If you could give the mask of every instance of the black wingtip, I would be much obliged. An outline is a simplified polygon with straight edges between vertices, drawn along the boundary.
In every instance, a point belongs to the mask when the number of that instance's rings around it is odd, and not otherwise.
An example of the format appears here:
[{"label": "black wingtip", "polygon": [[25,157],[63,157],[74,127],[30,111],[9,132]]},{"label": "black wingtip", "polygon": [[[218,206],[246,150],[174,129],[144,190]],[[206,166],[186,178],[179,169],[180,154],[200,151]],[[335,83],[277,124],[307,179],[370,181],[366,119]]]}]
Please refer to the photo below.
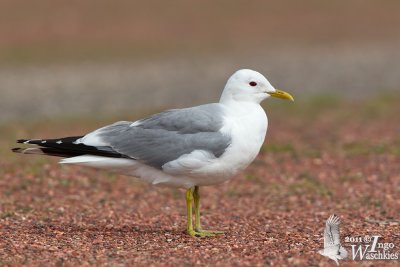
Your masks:
[{"label": "black wingtip", "polygon": [[19,139],[18,138],[17,143],[24,143],[30,140],[26,139]]},{"label": "black wingtip", "polygon": [[22,153],[23,149],[21,148],[12,148],[11,151],[17,153]]}]

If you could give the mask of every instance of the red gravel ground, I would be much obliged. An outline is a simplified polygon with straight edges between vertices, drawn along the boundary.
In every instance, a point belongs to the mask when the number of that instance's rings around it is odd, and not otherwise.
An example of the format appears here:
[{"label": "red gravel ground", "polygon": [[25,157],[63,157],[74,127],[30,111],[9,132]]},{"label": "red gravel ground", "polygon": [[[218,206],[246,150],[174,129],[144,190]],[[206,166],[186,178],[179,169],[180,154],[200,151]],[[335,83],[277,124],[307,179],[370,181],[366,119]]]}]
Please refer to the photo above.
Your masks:
[{"label": "red gravel ground", "polygon": [[[394,243],[394,251],[400,251],[400,150],[399,97],[354,103],[322,98],[306,104],[300,101],[291,107],[279,108],[282,104],[266,107],[270,115],[270,128],[266,143],[257,159],[246,171],[223,185],[201,188],[203,218],[204,227],[226,231],[224,235],[212,238],[193,238],[185,234],[185,204],[183,191],[147,185],[131,177],[118,176],[80,167],[63,167],[56,164],[56,159],[11,154],[8,150],[14,138],[27,137],[49,137],[57,135],[79,134],[105,123],[83,121],[47,122],[24,125],[6,125],[1,128],[4,138],[1,142],[0,215],[0,265],[59,266],[93,265],[114,266],[132,265],[139,266],[188,266],[195,265],[218,266],[335,266],[334,262],[318,254],[323,245],[322,237],[325,220],[333,213],[340,215],[342,243],[350,253],[350,244],[345,242],[345,236],[381,235],[382,241]],[[398,266],[399,261],[353,261],[348,258],[340,262],[341,266]]]}]

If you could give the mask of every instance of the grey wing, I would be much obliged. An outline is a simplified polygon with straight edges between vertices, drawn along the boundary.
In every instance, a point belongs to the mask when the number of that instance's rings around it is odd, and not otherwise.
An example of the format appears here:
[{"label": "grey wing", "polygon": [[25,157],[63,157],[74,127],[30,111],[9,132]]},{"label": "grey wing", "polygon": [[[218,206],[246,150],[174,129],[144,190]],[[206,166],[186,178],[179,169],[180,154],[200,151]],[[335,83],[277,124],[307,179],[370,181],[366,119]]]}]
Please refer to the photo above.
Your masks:
[{"label": "grey wing", "polygon": [[330,216],[326,222],[325,228],[324,231],[324,248],[340,244],[340,237],[339,230],[340,220],[338,216],[334,214]]},{"label": "grey wing", "polygon": [[133,123],[129,122],[119,122],[102,128],[82,138],[82,142],[85,143],[85,139],[97,138],[103,146],[108,146],[118,153],[140,161],[159,169],[166,163],[174,160],[185,154],[188,154],[195,150],[204,150],[211,153],[216,157],[221,156],[229,145],[231,141],[230,137],[221,133],[220,130],[223,125],[223,111],[219,104],[209,104],[191,108],[171,110],[157,114],[145,119]]}]

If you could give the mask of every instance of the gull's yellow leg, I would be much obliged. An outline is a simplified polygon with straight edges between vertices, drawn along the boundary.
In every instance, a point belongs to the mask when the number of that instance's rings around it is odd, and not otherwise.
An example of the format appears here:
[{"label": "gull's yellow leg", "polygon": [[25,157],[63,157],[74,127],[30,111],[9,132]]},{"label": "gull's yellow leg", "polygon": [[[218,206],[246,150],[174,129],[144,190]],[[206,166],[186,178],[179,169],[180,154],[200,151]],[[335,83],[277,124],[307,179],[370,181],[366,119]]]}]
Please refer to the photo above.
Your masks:
[{"label": "gull's yellow leg", "polygon": [[201,230],[200,215],[200,199],[199,190],[199,186],[195,186],[194,189],[193,195],[194,199],[194,203],[195,217],[195,227],[196,231],[197,231]]},{"label": "gull's yellow leg", "polygon": [[[193,229],[193,223],[192,216],[193,218],[192,210],[192,206],[194,198],[193,195],[194,190],[195,189],[191,188],[186,191],[187,216],[187,231],[189,235],[194,236],[200,237],[209,236],[215,236],[215,234],[211,232],[205,231],[198,231]],[[196,216],[196,220],[197,222],[197,218]]]},{"label": "gull's yellow leg", "polygon": [[193,231],[192,216],[192,208],[193,194],[193,190],[192,188],[188,188],[186,192],[186,196],[187,214],[187,233],[193,236],[196,234],[194,230]]},{"label": "gull's yellow leg", "polygon": [[194,201],[195,219],[195,231],[200,233],[213,235],[222,234],[224,233],[221,231],[208,230],[204,230],[201,228],[200,217],[200,203],[199,186],[195,186],[194,188],[193,195]]}]

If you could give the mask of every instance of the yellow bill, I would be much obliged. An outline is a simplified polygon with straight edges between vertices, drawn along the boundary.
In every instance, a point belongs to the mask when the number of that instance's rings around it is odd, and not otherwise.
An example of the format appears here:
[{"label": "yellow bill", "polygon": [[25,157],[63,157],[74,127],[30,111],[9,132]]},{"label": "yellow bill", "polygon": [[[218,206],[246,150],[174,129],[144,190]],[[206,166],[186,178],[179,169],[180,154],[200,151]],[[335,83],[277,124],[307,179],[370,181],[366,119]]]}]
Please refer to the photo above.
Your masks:
[{"label": "yellow bill", "polygon": [[268,94],[274,97],[275,97],[288,100],[293,101],[294,101],[293,95],[292,97],[289,93],[288,93],[284,91],[280,90],[276,90],[275,92],[268,92]]}]

